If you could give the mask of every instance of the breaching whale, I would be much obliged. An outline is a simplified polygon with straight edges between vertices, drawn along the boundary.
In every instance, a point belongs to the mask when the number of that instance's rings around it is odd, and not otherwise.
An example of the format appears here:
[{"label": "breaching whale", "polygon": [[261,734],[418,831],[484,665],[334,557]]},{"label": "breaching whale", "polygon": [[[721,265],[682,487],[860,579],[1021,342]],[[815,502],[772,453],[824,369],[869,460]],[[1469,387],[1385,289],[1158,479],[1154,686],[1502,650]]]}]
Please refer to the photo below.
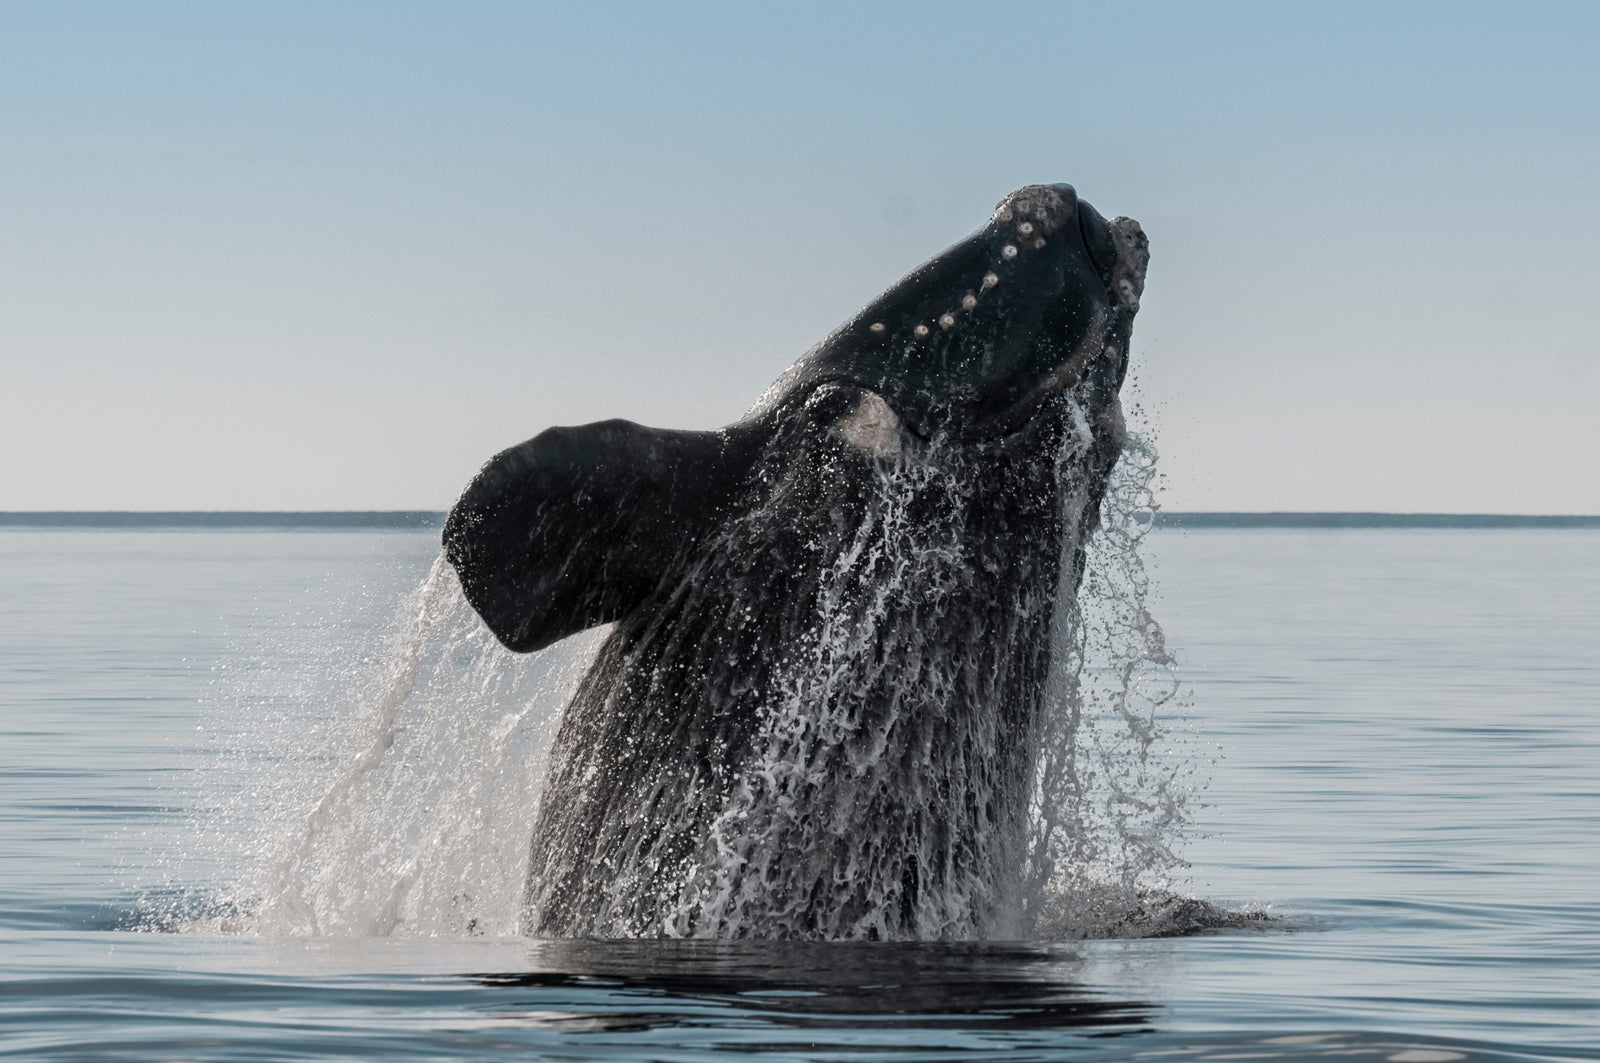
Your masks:
[{"label": "breaching whale", "polygon": [[741,421],[717,431],[666,431],[619,420],[550,429],[493,457],[470,483],[446,520],[443,545],[468,600],[506,647],[531,652],[593,625],[615,624],[563,712],[531,841],[523,930],[545,936],[738,936],[907,939],[968,938],[1014,933],[1050,651],[1071,619],[1089,535],[1124,435],[1118,398],[1148,259],[1146,236],[1131,218],[1108,221],[1066,184],[1027,186],[1004,198],[982,229],[916,269],[801,358]]}]

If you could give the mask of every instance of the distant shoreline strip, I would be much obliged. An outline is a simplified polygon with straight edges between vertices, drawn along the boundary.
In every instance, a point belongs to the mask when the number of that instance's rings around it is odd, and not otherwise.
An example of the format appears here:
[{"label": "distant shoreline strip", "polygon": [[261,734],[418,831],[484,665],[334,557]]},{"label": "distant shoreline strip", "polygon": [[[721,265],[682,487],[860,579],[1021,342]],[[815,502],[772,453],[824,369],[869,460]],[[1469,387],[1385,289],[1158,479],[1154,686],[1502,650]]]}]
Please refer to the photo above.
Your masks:
[{"label": "distant shoreline strip", "polygon": [[314,530],[434,530],[442,528],[445,516],[442,511],[66,511],[0,512],[0,527],[66,529],[179,530],[267,530],[303,531]]},{"label": "distant shoreline strip", "polygon": [[[446,515],[441,511],[397,511],[72,511],[0,512],[0,528],[142,530],[439,531]],[[1165,512],[1156,513],[1156,527],[1186,529],[1600,529],[1600,515],[1547,515],[1348,512]]]},{"label": "distant shoreline strip", "polygon": [[1159,512],[1156,517],[1157,527],[1183,528],[1364,529],[1600,529],[1600,515],[1451,514],[1447,513],[1321,512],[1174,512]]}]

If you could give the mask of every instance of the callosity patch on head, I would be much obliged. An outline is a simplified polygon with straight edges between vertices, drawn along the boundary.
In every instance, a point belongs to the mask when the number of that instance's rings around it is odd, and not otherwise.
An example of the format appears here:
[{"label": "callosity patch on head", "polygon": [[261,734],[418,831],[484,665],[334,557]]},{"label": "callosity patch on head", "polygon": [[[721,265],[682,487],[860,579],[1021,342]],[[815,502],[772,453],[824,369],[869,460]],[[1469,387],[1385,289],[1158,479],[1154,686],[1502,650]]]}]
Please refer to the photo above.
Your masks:
[{"label": "callosity patch on head", "polygon": [[999,223],[1015,223],[1021,236],[1049,236],[1072,218],[1077,204],[1077,195],[1070,185],[1041,185],[1026,186],[1008,195],[997,207],[991,219]]},{"label": "callosity patch on head", "polygon": [[874,392],[864,390],[851,410],[834,422],[831,429],[832,433],[864,453],[874,457],[897,457],[903,453],[903,425],[898,415],[881,396]]},{"label": "callosity patch on head", "polygon": [[1131,311],[1139,309],[1150,254],[1148,239],[1137,221],[1122,215],[1111,221],[1109,227],[1117,249],[1116,264],[1113,269],[1112,288],[1120,303]]}]

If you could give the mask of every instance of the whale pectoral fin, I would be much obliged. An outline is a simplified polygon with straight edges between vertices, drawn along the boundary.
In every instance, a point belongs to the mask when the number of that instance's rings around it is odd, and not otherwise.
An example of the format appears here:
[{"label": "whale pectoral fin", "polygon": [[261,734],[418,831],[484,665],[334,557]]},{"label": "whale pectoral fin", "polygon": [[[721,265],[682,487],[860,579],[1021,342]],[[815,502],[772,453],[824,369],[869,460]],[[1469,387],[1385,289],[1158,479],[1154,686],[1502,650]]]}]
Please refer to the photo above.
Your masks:
[{"label": "whale pectoral fin", "polygon": [[553,428],[492,458],[471,482],[448,516],[443,537],[446,557],[455,568],[468,600],[505,646],[520,652],[535,651],[579,630],[627,617],[652,593],[686,544],[693,542],[740,470],[726,432],[665,431],[616,419],[578,427]]}]

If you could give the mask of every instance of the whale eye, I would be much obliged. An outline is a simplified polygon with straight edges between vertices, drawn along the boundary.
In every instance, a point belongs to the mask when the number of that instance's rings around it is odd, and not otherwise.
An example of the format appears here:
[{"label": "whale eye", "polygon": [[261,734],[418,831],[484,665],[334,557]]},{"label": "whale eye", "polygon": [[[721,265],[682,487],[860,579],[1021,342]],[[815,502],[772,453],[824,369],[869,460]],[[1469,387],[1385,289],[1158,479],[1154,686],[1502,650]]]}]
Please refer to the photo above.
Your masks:
[{"label": "whale eye", "polygon": [[1080,201],[1078,215],[1080,231],[1085,248],[1103,281],[1109,285],[1117,257],[1116,246],[1111,233],[1109,223],[1087,202]]}]

